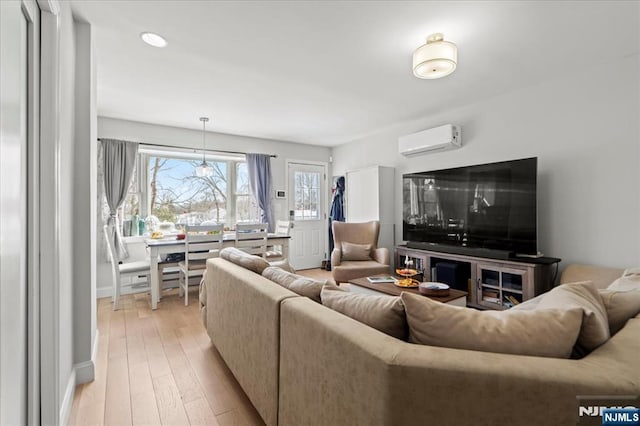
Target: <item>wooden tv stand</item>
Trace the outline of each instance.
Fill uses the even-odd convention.
[[[506,260],[447,253],[431,250],[416,249],[398,245],[395,249],[395,264],[399,267],[404,266],[406,256],[412,263],[412,267],[423,272],[422,281],[444,281],[452,287],[467,292],[467,306],[483,309],[506,309],[517,303],[521,303],[549,290],[552,289],[560,259],[556,258],[519,258]]]

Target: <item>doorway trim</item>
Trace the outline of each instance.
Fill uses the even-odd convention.
[[[59,191],[60,173],[59,140],[60,101],[59,92],[59,59],[60,55],[59,38],[59,20],[60,6],[58,0],[37,0],[41,10],[40,17],[41,27],[40,66],[40,126],[38,212],[40,221],[38,230],[40,251],[43,255],[39,257],[40,277],[47,277],[47,285],[40,284],[39,324],[40,328],[40,358],[40,424],[63,424],[68,413],[60,396],[59,335],[59,252],[60,240],[58,231],[60,222],[59,213]]]

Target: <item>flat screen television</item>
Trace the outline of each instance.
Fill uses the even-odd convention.
[[[466,252],[471,254],[482,249],[507,253],[509,257],[516,254],[537,255],[537,157],[517,160],[422,172],[403,175],[403,238],[410,247],[445,251],[449,248],[457,248],[452,252]]]

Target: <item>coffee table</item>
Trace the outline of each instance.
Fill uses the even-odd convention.
[[[433,296],[425,296],[419,293],[418,288],[407,288],[399,287],[391,283],[372,283],[367,280],[367,277],[354,279],[349,281],[350,287],[350,291],[356,293],[374,295],[384,295],[399,296],[403,291],[420,295],[424,297],[429,297],[430,299],[452,305],[466,307],[467,295],[468,293],[464,291],[454,289],[450,289],[450,292],[448,296],[437,297]],[[388,276],[388,274],[377,275],[380,276]]]

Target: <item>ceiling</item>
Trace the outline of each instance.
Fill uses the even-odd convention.
[[[98,114],[102,116],[195,129],[202,128],[197,118],[204,115],[212,117],[206,129],[220,132],[328,146],[344,143],[398,124],[477,101],[639,52],[640,2],[587,1],[583,2],[478,2],[324,1],[320,2],[268,1],[73,1],[73,12],[93,25],[98,70]],[[441,32],[458,46],[458,68],[451,76],[436,80],[419,80],[411,74],[411,54],[432,32]],[[162,34],[170,43],[163,49],[149,47],[138,38],[143,30]]]

